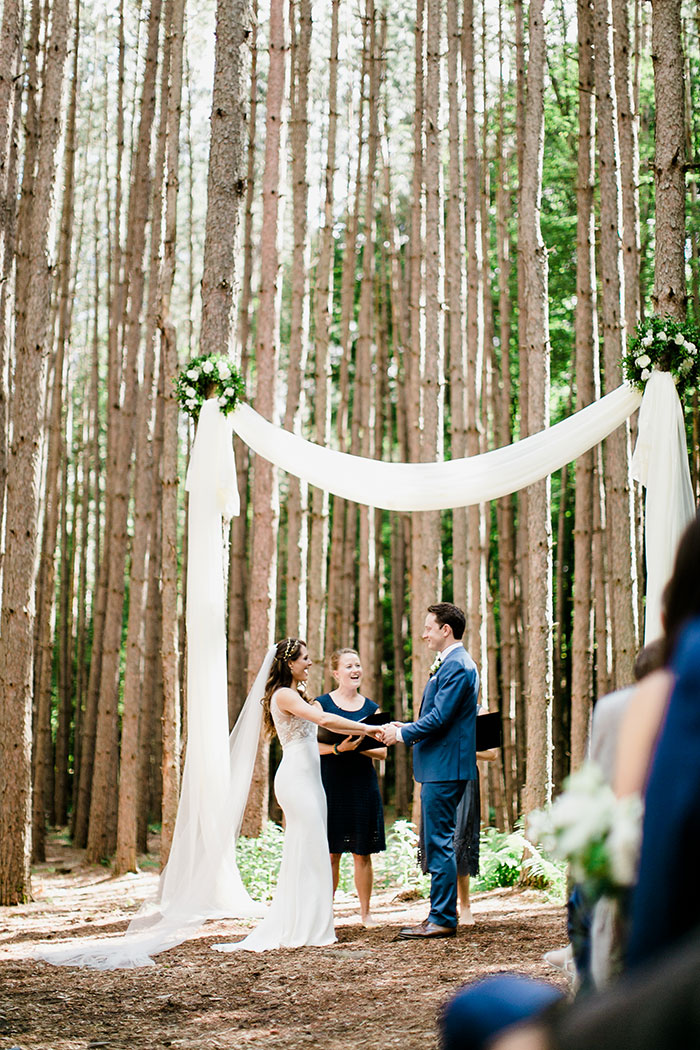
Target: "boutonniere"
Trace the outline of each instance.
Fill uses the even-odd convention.
[[[429,676],[432,677],[436,673],[440,666],[442,662],[442,658],[441,654],[438,654],[435,659],[429,670]]]

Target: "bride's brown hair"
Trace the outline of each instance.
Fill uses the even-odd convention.
[[[289,665],[300,656],[302,647],[307,647],[303,639],[285,638],[277,643],[276,650],[265,687],[265,691],[261,701],[263,709],[263,725],[268,736],[274,736],[275,728],[270,709],[271,696],[280,688],[294,688],[294,680]],[[304,683],[298,683],[296,688],[303,697]]]

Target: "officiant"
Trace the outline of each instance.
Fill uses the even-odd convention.
[[[328,836],[333,878],[333,891],[337,889],[341,856],[348,851],[353,855],[355,885],[360,903],[361,919],[364,926],[373,925],[370,904],[373,882],[372,854],[386,850],[383,806],[373,760],[384,760],[387,754],[387,747],[364,747],[363,743],[367,738],[358,735],[339,739],[332,743],[324,743],[320,738],[321,773],[328,804]],[[378,705],[360,693],[363,671],[359,653],[350,647],[334,650],[330,662],[331,673],[336,683],[336,688],[316,699],[325,710],[359,722],[378,711]]]

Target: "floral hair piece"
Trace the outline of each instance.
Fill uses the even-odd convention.
[[[174,382],[179,403],[184,412],[196,420],[205,400],[213,394],[217,399],[222,412],[226,415],[232,411],[245,394],[245,383],[243,377],[230,358],[222,355],[197,355],[180,372]]]

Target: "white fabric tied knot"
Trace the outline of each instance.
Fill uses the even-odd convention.
[[[645,529],[645,548],[647,571],[647,589],[644,644],[662,635],[661,604],[662,592],[672,573],[678,543],[684,530],[696,514],[688,461],[685,426],[682,408],[672,374],[655,370],[647,381],[638,418],[638,437],[631,464],[633,477],[646,487]]]

